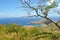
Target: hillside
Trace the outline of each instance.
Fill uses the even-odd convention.
[[[0,24],[0,40],[60,40],[60,29],[58,28],[53,25],[51,25],[53,26],[49,25],[45,27],[36,27],[38,26],[34,27],[28,27],[30,26],[24,27],[23,26],[16,24],[12,24],[6,25]]]
[[[53,23],[48,20],[42,19],[42,20],[30,22],[30,24],[48,24]]]

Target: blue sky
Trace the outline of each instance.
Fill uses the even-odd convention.
[[[25,15],[25,10],[24,13],[22,8],[16,8],[20,6],[20,4],[19,0],[0,0],[0,18],[9,17],[20,17]]]
[[[21,8],[16,8],[22,5],[20,4],[19,0],[0,0],[0,18],[4,18],[15,17],[21,17],[25,15],[26,15],[26,11],[25,10]],[[53,14],[52,15],[53,17]],[[57,14],[57,16],[58,16],[58,15]]]

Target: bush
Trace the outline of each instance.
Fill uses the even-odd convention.
[[[16,32],[20,31],[20,30],[22,26],[17,24],[9,24],[8,27],[8,32]]]

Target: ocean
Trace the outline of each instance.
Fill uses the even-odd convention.
[[[0,24],[7,24],[14,23],[22,25],[26,25],[33,21],[37,21],[42,19],[38,17],[21,17],[19,18],[0,18]]]
[[[31,22],[41,20],[43,18],[39,17],[20,17],[18,18],[0,18],[0,24],[7,24],[14,23],[22,25],[27,25]],[[52,17],[54,18],[50,17],[54,20],[60,20],[60,17]]]

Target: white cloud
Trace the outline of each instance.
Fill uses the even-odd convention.
[[[58,14],[49,14],[48,17],[60,17],[60,15]]]
[[[51,0],[46,3],[48,6],[52,4],[55,0]]]
[[[48,7],[50,5],[52,4],[49,2],[47,2]]]
[[[9,18],[16,17],[20,17],[24,15],[20,13],[8,13],[0,12],[0,18]]]
[[[60,3],[59,3],[57,8],[60,9]]]
[[[51,4],[52,3],[56,0],[50,0]]]
[[[60,3],[57,5],[60,6]]]

